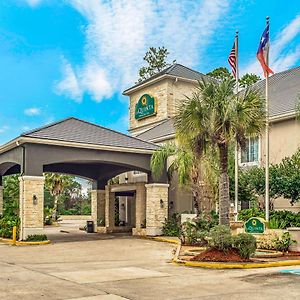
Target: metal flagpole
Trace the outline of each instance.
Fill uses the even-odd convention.
[[[267,70],[266,75],[266,79],[265,84],[266,82],[265,91],[266,105],[265,109],[266,113],[266,125],[265,129],[266,141],[265,140],[266,145],[265,168],[265,213],[266,221],[269,222],[269,102],[268,95],[269,97],[268,85],[269,77],[269,73]],[[269,66],[269,49],[267,49],[266,58],[266,65]],[[269,24],[269,16],[268,18],[267,16],[266,21],[267,27]],[[270,43],[270,38],[269,40],[269,45]]]
[[[238,144],[236,139],[235,144],[235,221],[238,221]],[[235,42],[236,63],[236,87],[236,97],[238,97],[239,87],[239,78],[238,59],[238,31],[236,31]]]

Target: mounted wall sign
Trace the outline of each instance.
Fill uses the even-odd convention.
[[[157,111],[156,103],[156,99],[148,94],[143,94],[139,99],[135,107],[135,119],[139,120],[150,116],[156,115]]]

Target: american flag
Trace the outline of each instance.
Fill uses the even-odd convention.
[[[265,77],[269,76],[269,74],[274,74],[274,72],[270,69],[268,65],[267,58],[269,51],[269,25],[268,23],[261,37],[260,42],[257,53],[257,58],[259,61],[263,69]]]
[[[236,39],[234,43],[231,51],[228,58],[229,65],[231,66],[232,70],[232,72],[235,78],[236,78],[237,61],[236,44]]]

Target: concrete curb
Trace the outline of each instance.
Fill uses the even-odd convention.
[[[11,245],[21,246],[25,246],[42,245],[47,245],[51,243],[51,241],[50,240],[42,241],[16,241],[15,244],[14,244],[12,239],[0,239],[0,242]]]
[[[146,239],[155,240],[155,241],[164,242],[175,244],[177,244],[177,248],[174,256],[172,260],[173,263],[180,266],[193,267],[205,268],[218,269],[242,269],[263,268],[276,267],[293,266],[300,265],[300,260],[290,260],[273,262],[259,263],[234,263],[212,262],[203,262],[185,261],[178,259],[181,247],[180,241],[170,240],[165,238],[159,237],[146,237]]]

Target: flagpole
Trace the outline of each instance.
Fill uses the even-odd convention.
[[[236,139],[235,144],[235,221],[238,221],[238,143]],[[238,97],[239,87],[239,78],[238,59],[238,31],[236,31],[235,42],[236,63],[236,87],[236,97]]]
[[[266,143],[265,168],[265,217],[267,222],[269,222],[269,89],[268,91],[269,83],[269,72],[267,71],[266,73],[265,90],[266,108],[265,106],[266,116],[266,121],[265,134],[266,138],[265,143]],[[269,66],[269,48],[266,55],[266,65]],[[266,17],[266,21],[267,27],[269,24],[269,17]]]

